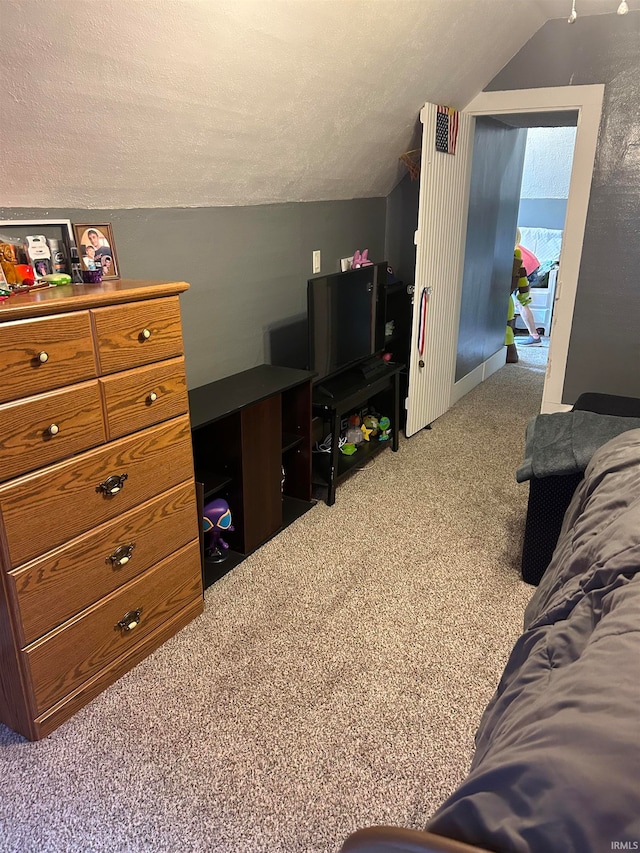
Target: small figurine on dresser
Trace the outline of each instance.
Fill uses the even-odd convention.
[[[41,266],[39,272],[35,271],[33,265],[27,262],[29,258],[23,246],[2,238],[0,242],[0,263],[4,278],[3,284],[5,284],[9,292],[24,292],[37,287],[49,286],[49,282],[37,280],[38,276],[46,269],[46,259],[41,259],[40,263],[45,264],[45,268]]]
[[[227,556],[225,552],[229,549],[229,545],[222,537],[222,531],[234,531],[230,509],[228,503],[223,499],[215,499],[205,505],[203,513],[203,529],[209,543],[205,545],[205,556],[213,562],[223,562]]]
[[[8,242],[0,242],[0,266],[2,267],[4,282],[11,287],[19,283],[18,276],[16,270],[16,266],[18,262],[15,246]]]

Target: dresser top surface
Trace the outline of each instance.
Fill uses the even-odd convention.
[[[0,302],[0,323],[10,321],[102,306],[177,294],[189,289],[187,282],[147,280],[120,279],[111,281],[105,281],[98,285],[71,285],[45,288],[26,293],[14,294],[7,300]]]

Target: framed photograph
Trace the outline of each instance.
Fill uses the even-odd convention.
[[[12,289],[25,289],[34,284],[34,278],[55,272],[71,274],[72,250],[75,246],[71,222],[67,220],[1,220],[0,225],[0,260],[5,280]]]
[[[81,267],[84,270],[94,270],[102,266],[102,277],[106,280],[119,278],[120,274],[112,231],[110,224],[79,224],[73,223],[73,230],[79,254]]]

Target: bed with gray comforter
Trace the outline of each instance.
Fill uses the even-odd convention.
[[[554,556],[525,613],[525,630],[514,648],[495,695],[485,711],[476,738],[476,751],[469,777],[430,820],[427,830],[496,851],[544,851],[548,853],[601,853],[615,849],[640,849],[640,428],[614,438],[594,453],[567,512]]]
[[[432,817],[423,833],[391,827],[373,827],[354,833],[343,847],[344,853],[428,853],[485,850],[503,853],[604,853],[609,850],[640,850],[640,428],[615,437],[595,452],[567,511],[553,559],[526,610],[524,631],[515,645],[496,692],[485,711],[476,736],[476,750],[469,776]]]

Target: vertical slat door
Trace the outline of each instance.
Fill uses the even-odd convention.
[[[421,112],[423,131],[418,220],[416,236],[416,269],[406,426],[405,433],[408,437],[422,429],[449,409],[455,379],[455,368],[469,197],[475,118],[463,112],[458,113],[458,130],[455,154],[442,153],[435,148],[437,105],[426,103]],[[421,299],[423,288],[428,290],[423,353],[419,349]]]

